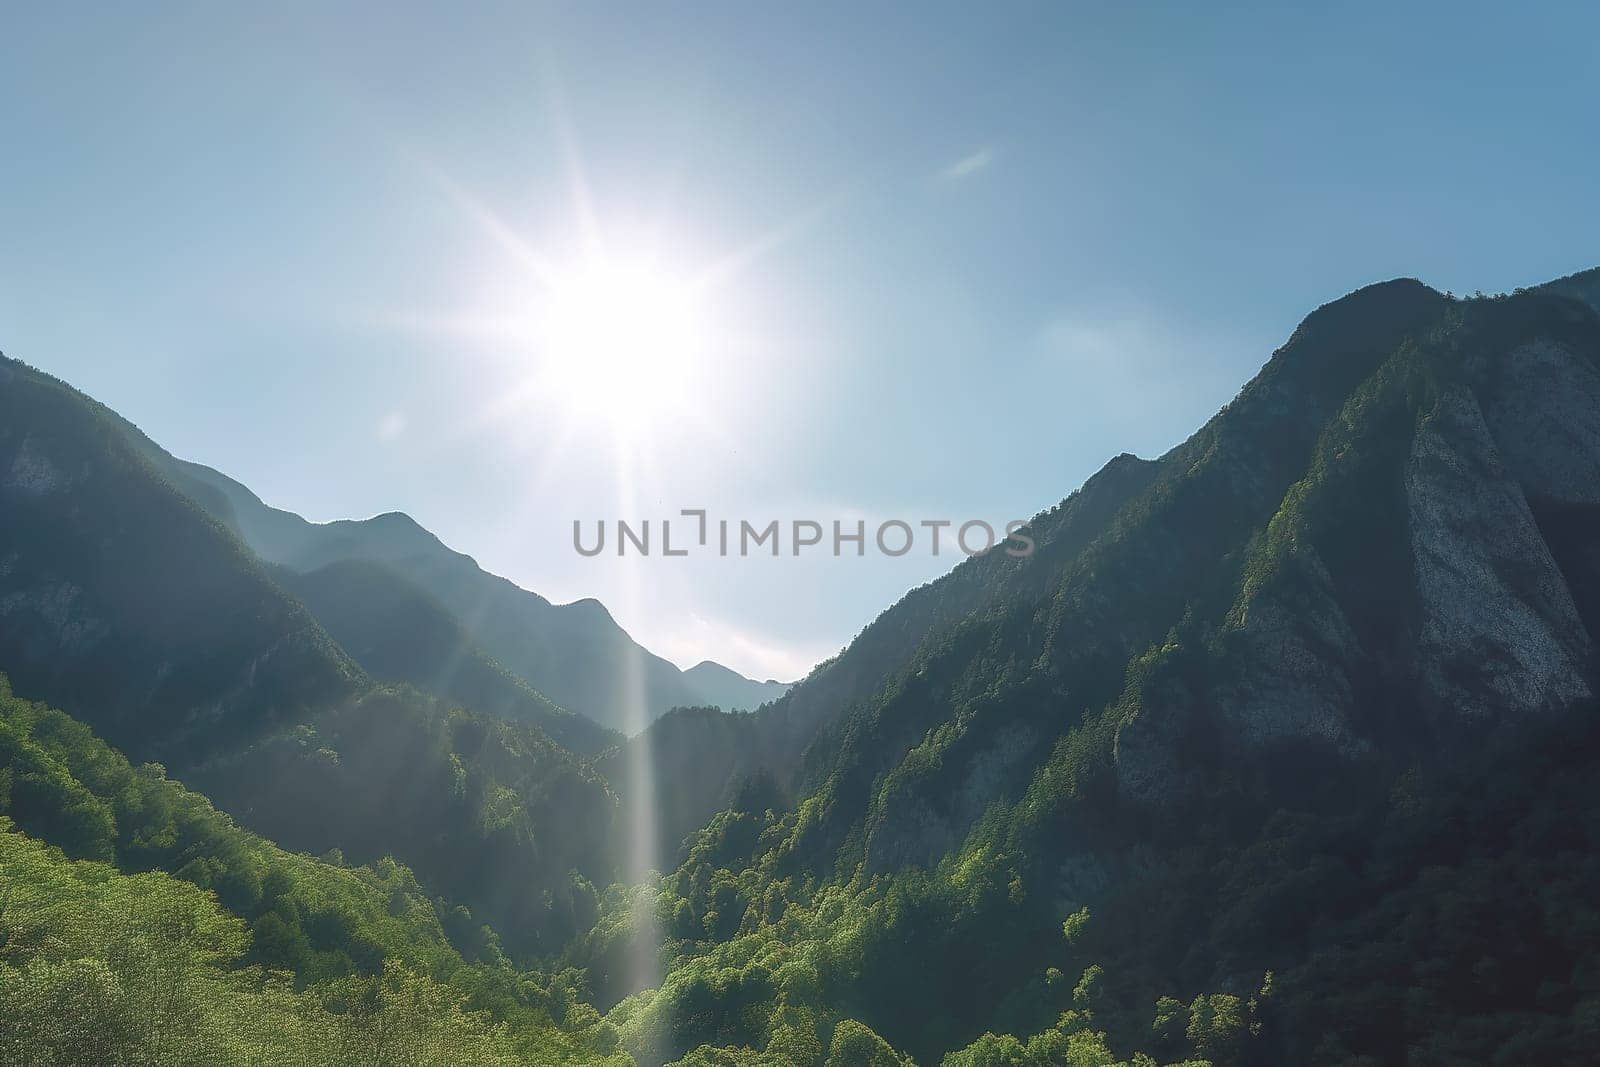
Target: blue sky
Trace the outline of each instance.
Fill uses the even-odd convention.
[[[730,518],[984,518],[998,523],[1049,507],[1116,453],[1160,454],[1227,401],[1310,309],[1366,282],[1407,274],[1456,291],[1511,289],[1599,264],[1600,10],[1591,5],[1137,5],[1043,5],[604,5],[399,8],[391,5],[183,6],[9,13],[0,53],[0,347],[115,406],[172,451],[236,475],[270,502],[320,520],[402,509],[486,566],[558,601],[596,595],[644,643],[686,665],[709,656],[754,675],[795,675],[838,648],[906,589],[949,569],[955,557],[583,560],[570,548],[573,518],[654,518],[699,505]],[[595,231],[617,256],[648,248],[667,279],[723,264],[703,316],[695,411],[655,410],[619,446],[615,427],[541,387],[544,352],[504,323],[543,314],[529,259],[560,284]]]

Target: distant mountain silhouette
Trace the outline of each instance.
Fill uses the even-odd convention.
[[[472,557],[453,551],[403,513],[388,513],[363,520],[342,520],[320,524],[266,505],[244,485],[208,467],[167,457],[161,461],[172,478],[267,561],[306,574],[341,561],[379,563],[425,593],[455,617],[472,641],[506,668],[559,705],[613,729],[626,730],[675,706],[715,705],[727,710],[754,708],[781,695],[788,687],[777,682],[755,682],[712,662],[684,671],[634,642],[598,601],[589,598],[560,606],[481,569]]]

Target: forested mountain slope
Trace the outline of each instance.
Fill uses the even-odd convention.
[[[310,1063],[367,1067],[377,1063],[477,1064],[582,1064],[615,1061],[544,1020],[530,1019],[513,1031],[481,1010],[470,1010],[464,992],[393,963],[379,977],[349,976],[298,990],[285,973],[235,967],[252,943],[242,923],[201,890],[158,872],[129,876],[98,862],[73,861],[15,831],[0,815],[0,895],[7,901],[0,952],[0,1057],[5,1063],[66,1065]]]
[[[1096,683],[1087,703],[1103,702],[1121,683],[1128,656],[1180,620],[1199,582],[1216,559],[1237,569],[1250,538],[1258,537],[1292,485],[1303,475],[1325,424],[1352,391],[1414,334],[1436,328],[1448,309],[1462,307],[1416,282],[1397,282],[1371,288],[1317,312],[1231,406],[1191,440],[1155,462],[1120,455],[1065,501],[1034,519],[1029,530],[1040,546],[1032,558],[1019,560],[998,552],[966,561],[949,575],[912,592],[872,623],[841,655],[822,665],[774,706],[754,731],[728,724],[722,728],[745,735],[730,760],[689,771],[699,741],[681,741],[705,732],[694,716],[668,716],[636,743],[656,754],[658,782],[698,781],[700,802],[674,801],[694,811],[672,828],[680,834],[703,821],[740,776],[771,775],[790,792],[831,772],[828,742],[801,758],[821,730],[912,677],[906,668],[954,639],[954,630],[996,614],[1017,615],[1053,598],[1059,606],[1037,626],[1066,627],[1054,643],[1067,646],[1080,691],[1093,673]],[[1507,404],[1557,403],[1580,411],[1591,394],[1580,357],[1571,390],[1539,381],[1538,356],[1517,355],[1523,377],[1533,376]],[[1544,292],[1578,293],[1600,273],[1590,272],[1551,284]],[[1578,428],[1546,432],[1588,433],[1582,413],[1555,413]],[[1543,311],[1558,316],[1579,313],[1545,295]],[[1113,523],[1129,526],[1138,521],[1145,527],[1123,545]],[[1592,444],[1581,440],[1543,442],[1550,453]],[[1220,460],[1223,449],[1250,453],[1231,467]],[[1541,497],[1536,503],[1547,512],[1565,507],[1565,500]],[[1077,604],[1061,602],[1064,580]],[[1518,306],[1542,298],[1531,293],[1517,297]],[[1541,421],[1538,411],[1523,411],[1524,421]],[[1507,300],[1498,315],[1512,314]]]
[[[581,755],[595,755],[621,742],[622,736],[557,705],[498,663],[474,643],[455,617],[433,598],[386,565],[349,558],[303,573],[282,566],[271,569],[278,582],[307,606],[335,640],[368,672],[383,682],[410,684],[485,714],[536,725],[559,744]]]
[[[70,857],[108,862],[131,874],[161,868],[216,894],[229,910],[252,926],[254,961],[316,980],[376,967],[387,956],[422,971],[444,975],[461,965],[427,896],[402,866],[339,867],[287,852],[238,826],[204,798],[165,776],[158,765],[132,766],[82,724],[55,709],[17,698],[0,674],[0,809],[20,830],[61,849]]]
[[[64,384],[0,356],[0,665],[20,691],[79,715],[110,741],[139,757],[184,762],[303,718],[314,710],[355,694],[363,683],[361,672],[303,608],[270,580],[250,553],[157,472],[125,437],[119,417]]]
[[[488,923],[520,961],[554,951],[593,919],[597,883],[603,887],[617,871],[616,798],[591,766],[532,727],[440,705],[404,689],[375,691],[327,711],[292,733],[274,736],[195,768],[185,779],[254,828],[288,847],[316,853],[338,848],[352,860],[369,864],[391,854],[414,868],[430,891],[469,908],[477,921]]]
[[[722,788],[755,799],[715,818],[660,890],[656,917],[672,934],[665,987],[623,1002],[612,1014],[642,1059],[669,1059],[698,1045],[769,1047],[789,1040],[797,1009],[820,1025],[851,1016],[927,1063],[991,1030],[1044,1035],[1059,1013],[1087,1006],[1116,1043],[1231,1062],[1395,1063],[1578,1060],[1592,1047],[1600,998],[1599,896],[1600,805],[1581,784],[1596,769],[1595,644],[1600,618],[1600,315],[1567,282],[1547,289],[1458,302],[1411,280],[1374,285],[1315,311],[1230,405],[1187,442],[1152,464],[1120,461],[1035,525],[1046,542],[1032,572],[981,559],[905,599],[839,659],[739,729],[742,772],[781,789]],[[603,976],[625,934],[604,922],[578,952]],[[707,724],[683,714],[661,721],[646,737],[692,769],[691,744],[674,749],[669,732]],[[1234,1016],[1226,1043],[1214,1032],[1220,1003]],[[808,751],[801,775],[783,773],[797,745]],[[1065,1062],[1000,1056],[968,1062]],[[701,982],[723,991],[705,1006]]]
[[[872,623],[837,656],[818,666],[805,680],[753,720],[714,716],[701,709],[675,709],[628,745],[645,751],[654,770],[654,801],[650,808],[656,821],[660,853],[671,859],[687,835],[739,794],[771,789],[792,797],[805,781],[808,747],[822,729],[853,708],[877,697],[918,654],[961,623],[1005,605],[1035,603],[1045,597],[1065,566],[1108,524],[1113,513],[1153,480],[1160,465],[1125,453],[1114,458],[1079,490],[1032,521],[1026,532],[1035,540],[1035,551],[1026,561],[997,551],[965,560],[947,576],[911,591]],[[607,764],[609,774],[625,789],[635,754],[623,751]]]
[[[1579,300],[1600,312],[1600,267],[1568,276],[1546,284],[1542,289]]]
[[[582,1010],[563,1028],[574,997],[561,983],[517,972],[501,955],[495,939],[463,910],[437,906],[408,869],[389,858],[367,867],[288,852],[246,830],[152,765],[134,767],[65,713],[16,698],[0,674],[0,992],[0,1062],[37,1064],[334,1062],[371,1064],[403,1048],[426,1062],[592,1063],[605,1059],[616,1040]]]

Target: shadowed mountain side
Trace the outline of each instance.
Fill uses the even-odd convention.
[[[1240,396],[1195,436],[1156,462],[1120,456],[1063,503],[1033,520],[1036,555],[1021,561],[997,553],[965,562],[945,578],[912,592],[752,723],[717,723],[698,716],[668,716],[637,741],[655,752],[663,844],[673,849],[747,778],[770,778],[792,799],[819,785],[831,798],[813,831],[837,848],[872,797],[874,780],[894,767],[944,716],[955,716],[936,764],[944,770],[917,787],[920,831],[880,829],[852,839],[859,850],[878,840],[874,863],[927,862],[952,845],[994,797],[991,790],[1045,756],[1063,721],[1118,698],[1132,657],[1199,612],[1253,622],[1243,632],[1258,633],[1268,605],[1235,607],[1241,585],[1290,489],[1320,463],[1316,449],[1343,408],[1375,420],[1397,402],[1402,420],[1415,375],[1399,369],[1420,344],[1473,343],[1487,349],[1439,356],[1446,373],[1469,378],[1460,388],[1478,389],[1501,450],[1543,473],[1527,490],[1535,518],[1558,541],[1587,519],[1583,480],[1597,476],[1587,458],[1597,447],[1589,403],[1600,404],[1589,370],[1592,320],[1565,299],[1534,293],[1461,305],[1412,280],[1372,286],[1314,312]],[[996,678],[1010,678],[1039,712],[980,726]],[[1583,549],[1561,548],[1571,574],[1568,602],[1592,604]],[[1134,725],[1120,742],[1125,790],[1138,791],[1142,764],[1133,754],[1147,726]],[[1405,465],[1403,425],[1368,430],[1373,442],[1388,441],[1388,483]],[[1346,583],[1370,599],[1412,581],[1410,565],[1395,563],[1383,587],[1369,575]],[[1435,417],[1442,432],[1459,435],[1475,416],[1447,397]],[[1401,524],[1366,533],[1391,553],[1407,537]],[[1373,524],[1389,514],[1379,493],[1361,501]],[[1575,638],[1561,662],[1582,664],[1586,642]],[[1368,626],[1371,609],[1354,608],[1344,626]],[[1294,637],[1279,654],[1299,658],[1304,639]],[[1280,698],[1310,699],[1308,690],[1279,689]],[[730,737],[712,744],[704,733],[720,727]],[[1409,655],[1403,641],[1381,655]],[[719,754],[695,767],[699,749]],[[1440,665],[1440,681],[1461,667]],[[1372,574],[1385,557],[1369,553]],[[1411,508],[1428,508],[1418,489]],[[873,818],[891,820],[892,804]]]
[[[1538,288],[1581,301],[1600,313],[1600,267],[1577,273],[1551,282]]]
[[[93,726],[105,739],[139,758],[158,758],[179,764],[296,721],[357,692],[365,683],[362,673],[301,605],[279,589],[248,550],[165,479],[131,443],[118,416],[49,376],[0,356],[0,665],[20,692],[62,708]]]
[[[560,708],[478,648],[455,619],[429,595],[381,564],[352,559],[332,563],[304,574],[280,566],[272,569],[279,582],[305,604],[338,642],[372,676],[387,683],[408,683],[479,712],[535,724],[555,741],[578,754],[592,756],[621,742],[622,737],[587,718]]]
[[[187,785],[201,789],[234,818],[296,850],[340,849],[367,862],[393,856],[410,865],[427,892],[493,925],[509,953],[551,952],[592,917],[596,891],[616,870],[615,797],[585,759],[550,739],[540,721],[603,748],[603,729],[553,708],[472,655],[454,627],[415,592],[371,572],[339,573],[343,592],[375,599],[370,605],[335,601],[333,616],[364,638],[363,653],[396,672],[408,650],[429,680],[529,714],[509,722],[403,687],[384,691],[267,572],[258,558],[151,464],[152,443],[136,447],[130,426],[104,407],[44,374],[6,359],[0,369],[0,666],[21,696],[54,703],[137,760],[159,759]],[[378,609],[395,611],[392,630],[355,625]],[[0,767],[0,794],[21,780],[33,770]],[[449,657],[466,649],[462,667],[449,669]]]
[[[208,762],[187,776],[190,782],[247,824],[288,848],[319,854],[335,848],[355,862],[376,862],[389,854],[410,865],[431,892],[468,908],[479,923],[488,923],[516,959],[552,952],[594,918],[595,883],[606,884],[616,871],[615,798],[593,768],[533,726],[447,708],[401,687],[375,691],[325,712],[310,724]]]
[[[1110,461],[1079,490],[1032,521],[1026,531],[1036,541],[1033,555],[1025,560],[996,551],[965,560],[948,575],[911,591],[864,629],[840,654],[822,664],[755,720],[718,720],[692,708],[670,712],[628,745],[649,748],[655,767],[655,800],[662,856],[672,857],[688,836],[751,780],[766,781],[790,797],[820,757],[806,758],[806,752],[821,730],[848,709],[881,696],[883,687],[905,670],[924,647],[935,645],[965,620],[984,614],[1000,603],[1034,603],[1047,595],[1052,577],[1107,525],[1115,511],[1154,478],[1159,464],[1124,453]],[[621,757],[609,764],[614,780],[622,779],[630,762]]]

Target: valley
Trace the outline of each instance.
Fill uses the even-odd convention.
[[[1122,455],[1022,527],[1029,554],[993,546],[891,604],[841,651],[791,686],[746,679],[711,661],[685,671],[634,642],[597,600],[558,605],[491,574],[399,512],[320,525],[267,505],[235,479],[171,455],[121,416],[44,372],[0,356],[0,1015],[0,1063],[633,1063],[645,1067],[1114,1067],[1584,1062],[1600,1044],[1600,805],[1588,787],[1600,760],[1600,269],[1501,296],[1458,298],[1407,278],[1364,287],[1312,311],[1226,407],[1164,456]]]

